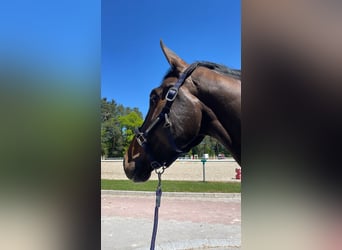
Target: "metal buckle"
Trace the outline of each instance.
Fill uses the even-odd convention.
[[[141,130],[137,129],[135,130],[136,138],[136,139],[139,145],[142,147],[144,146],[145,143],[146,145],[147,140],[144,135],[145,134],[139,131]]]
[[[178,89],[174,87],[171,87],[168,91],[166,95],[166,100],[171,102],[174,101],[178,93]]]
[[[141,134],[137,136],[136,137],[136,138],[138,142],[139,145],[143,147],[144,145],[145,143],[146,145],[147,139],[143,136],[145,135]]]

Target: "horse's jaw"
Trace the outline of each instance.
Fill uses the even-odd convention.
[[[124,170],[127,177],[131,180],[135,182],[144,182],[146,181],[150,178],[151,174],[151,170],[147,168],[142,167],[142,162],[134,160],[135,161],[128,161],[128,159],[127,155],[125,155],[123,163]]]

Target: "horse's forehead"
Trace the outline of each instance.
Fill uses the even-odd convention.
[[[157,87],[157,88],[152,89],[150,93],[150,96],[156,95],[160,95],[160,94],[162,90],[162,88],[161,87]]]
[[[176,82],[178,78],[174,76],[170,76],[165,78],[164,79],[160,87],[167,87],[171,85],[174,85]]]

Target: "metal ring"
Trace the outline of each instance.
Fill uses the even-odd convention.
[[[163,168],[159,168],[161,169],[155,169],[155,173],[159,175],[159,174],[163,174],[165,169]]]
[[[162,166],[161,168],[155,169],[154,169],[156,174],[160,175],[163,174],[166,168],[166,166]]]

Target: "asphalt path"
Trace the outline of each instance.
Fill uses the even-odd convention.
[[[161,204],[159,211],[159,223],[156,244],[156,249],[220,249],[235,250],[240,249],[241,243],[241,199],[240,194],[209,194],[177,193],[168,193],[164,192],[162,197]],[[155,204],[155,196],[154,192],[141,192],[107,191],[103,190],[101,196],[101,207],[102,211],[101,220],[102,242],[102,250],[125,249],[149,249],[153,225],[154,210]]]

